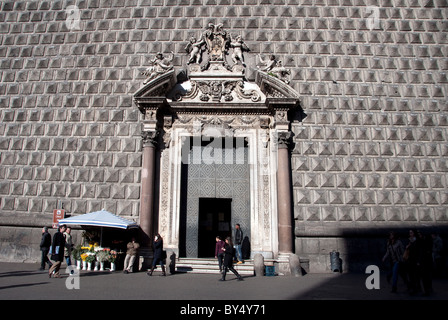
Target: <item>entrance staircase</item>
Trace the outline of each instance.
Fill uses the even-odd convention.
[[[191,273],[214,274],[219,274],[219,265],[217,259],[213,258],[180,258],[176,260],[176,272],[183,273]],[[254,275],[254,267],[253,260],[245,260],[244,264],[238,264],[234,263],[234,267],[240,275]],[[231,274],[231,272],[228,273]]]

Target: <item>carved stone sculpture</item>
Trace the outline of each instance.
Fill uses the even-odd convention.
[[[187,64],[194,63],[199,64],[201,61],[202,54],[203,50],[203,46],[205,42],[202,38],[198,41],[195,37],[191,37],[189,42],[185,49],[189,54],[189,59]]]
[[[262,68],[258,67],[262,71],[264,71],[271,75],[276,77],[287,84],[289,84],[289,80],[290,70],[284,67],[281,60],[277,60],[277,58],[273,55],[270,56],[268,60],[263,60],[259,54],[258,56],[261,64],[266,65]]]
[[[154,59],[150,60],[150,65],[142,74],[146,76],[147,76],[146,80],[142,83],[145,84],[154,79],[160,75],[165,73],[173,69],[175,67],[171,64],[174,58],[174,54],[172,51],[172,54],[170,58],[165,58],[162,53],[158,53]]]
[[[242,39],[241,35],[237,35],[235,39],[232,39],[230,45],[232,49],[233,47],[232,60],[236,65],[238,62],[241,62],[243,66],[246,66],[244,60],[243,51],[250,51],[250,50],[247,45],[246,45]]]

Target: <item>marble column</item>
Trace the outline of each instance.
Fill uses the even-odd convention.
[[[286,254],[293,253],[293,242],[292,209],[291,181],[290,176],[291,172],[289,150],[289,140],[292,134],[288,131],[279,133],[278,150],[278,170],[277,174],[278,184],[278,220],[279,254]]]
[[[143,141],[142,164],[141,187],[140,223],[140,226],[142,233],[140,241],[142,247],[149,247],[151,242],[150,240],[153,232],[154,210],[154,191],[155,169],[156,140],[157,132],[152,132],[144,131],[142,134]]]

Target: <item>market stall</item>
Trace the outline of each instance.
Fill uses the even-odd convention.
[[[72,253],[79,269],[90,270],[103,270],[105,264],[110,263],[110,270],[114,270],[121,261],[125,252],[126,243],[128,239],[132,234],[122,232],[129,230],[137,230],[140,226],[133,221],[125,219],[105,210],[98,211],[59,220],[59,225],[75,226],[74,225],[80,226],[85,230],[83,233],[83,242],[75,246]]]

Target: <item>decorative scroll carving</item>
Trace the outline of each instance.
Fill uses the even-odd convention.
[[[199,94],[199,99],[204,102],[210,101],[217,102],[225,101],[226,103],[234,100],[233,92],[235,92],[237,98],[241,100],[250,100],[253,102],[257,102],[261,100],[261,94],[255,90],[244,90],[244,81],[240,80],[191,80],[191,89],[183,95],[180,91],[176,92],[173,96],[173,100],[179,101],[186,99],[195,99]]]
[[[253,102],[257,102],[261,100],[261,96],[260,93],[255,90],[244,91],[244,82],[242,81],[238,81],[236,86],[236,90],[235,91],[240,99],[249,99]]]

